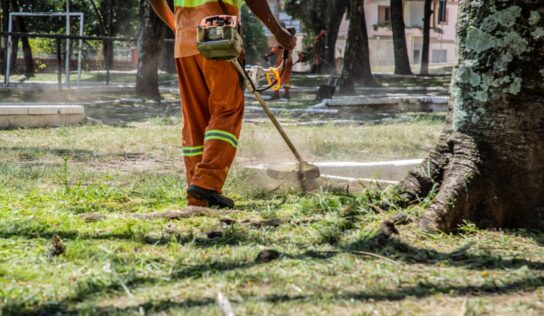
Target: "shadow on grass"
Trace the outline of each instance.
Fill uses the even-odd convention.
[[[128,124],[136,122],[144,122],[153,119],[160,119],[160,122],[166,125],[178,125],[179,123],[175,120],[179,119],[181,113],[179,101],[173,100],[159,103],[153,103],[147,102],[133,103],[129,102],[123,103],[115,103],[115,102],[86,106],[86,114],[91,118],[104,124],[122,127],[128,127]]]
[[[46,147],[0,147],[0,152],[7,152],[14,155],[17,155],[22,162],[36,162],[32,165],[39,165],[39,159],[47,155],[51,155],[59,157],[64,157],[69,158],[70,161],[83,162],[95,159],[117,158],[118,159],[137,160],[145,157],[145,153],[126,152],[122,152],[111,154],[98,154],[96,151],[79,149],[54,148]]]
[[[254,237],[250,239],[244,234],[237,231],[226,231],[220,238],[213,238],[197,237],[191,234],[175,234],[163,233],[156,236],[143,235],[137,231],[128,231],[120,233],[88,234],[75,231],[50,231],[15,230],[11,231],[0,231],[0,238],[10,239],[15,237],[31,239],[38,238],[51,239],[57,235],[65,241],[90,240],[130,241],[151,245],[165,245],[174,242],[181,244],[191,244],[196,247],[205,248],[232,245],[245,245],[258,243],[262,241]]]
[[[463,250],[450,253],[445,253],[411,246],[397,240],[393,240],[384,248],[378,251],[373,251],[370,240],[361,240],[345,247],[337,253],[324,253],[317,251],[307,251],[297,255],[284,255],[282,259],[301,260],[326,260],[340,254],[355,250],[363,250],[380,254],[408,264],[416,263],[433,265],[439,263],[446,263],[451,266],[464,267],[468,269],[514,269],[524,267],[537,271],[544,271],[544,263],[530,261],[523,259],[503,259],[497,256],[488,255],[468,254]],[[13,303],[6,305],[2,310],[5,315],[24,314],[30,315],[65,314],[77,313],[73,305],[97,294],[123,292],[123,285],[129,288],[158,285],[165,282],[172,282],[189,278],[198,279],[205,275],[224,273],[228,271],[248,269],[263,264],[252,261],[218,261],[209,263],[188,266],[182,263],[178,264],[179,268],[166,277],[145,277],[135,276],[125,280],[123,284],[112,281],[111,283],[89,286],[83,281],[77,285],[76,294],[59,302],[34,305],[29,305]],[[544,285],[544,277],[537,274],[533,277],[526,278],[501,285],[491,282],[479,286],[473,285],[460,286],[429,283],[419,283],[414,286],[385,291],[381,289],[348,293],[332,296],[333,300],[401,300],[407,297],[415,297],[422,298],[441,293],[459,295],[490,293],[499,294],[530,290]],[[200,300],[173,301],[169,300],[161,301],[151,301],[142,305],[145,310],[157,312],[173,308],[187,308],[211,305],[215,301],[211,298],[204,298]],[[306,296],[278,296],[256,297],[250,299],[261,302],[277,303],[293,301],[310,301],[320,299],[318,295]],[[191,239],[197,246],[219,246],[233,243],[248,242],[243,236],[238,235],[233,237],[213,240]],[[91,313],[102,314],[137,311],[139,307],[94,309]]]
[[[521,237],[533,239],[539,246],[543,246],[544,248],[544,232],[535,230],[524,229],[521,229],[509,232],[514,235],[521,236]]]
[[[532,270],[544,271],[544,262],[537,262],[519,258],[508,259],[504,259],[500,256],[496,256],[489,254],[471,254],[466,252],[470,247],[470,243],[455,251],[449,253],[441,252],[431,249],[415,247],[396,239],[391,239],[383,249],[375,251],[374,241],[370,239],[362,239],[344,247],[344,250],[359,250],[379,253],[380,255],[409,264],[425,264],[432,265],[440,263],[445,263],[449,266],[461,267],[472,270],[515,269],[520,268],[525,266]]]
[[[404,287],[392,290],[386,290],[379,288],[360,291],[343,292],[335,295],[330,295],[330,291],[325,293],[327,301],[366,301],[370,300],[374,302],[387,301],[400,301],[409,297],[421,299],[439,294],[446,294],[450,296],[460,296],[494,294],[507,294],[522,291],[531,291],[544,285],[544,276],[535,276],[506,283],[500,286],[493,283],[487,283],[479,286],[473,285],[464,286],[436,284],[425,282],[421,282],[414,286]],[[177,301],[171,299],[151,301],[135,306],[93,308],[82,310],[67,309],[65,303],[42,305],[35,308],[27,308],[22,310],[16,305],[5,306],[3,310],[4,315],[19,315],[23,310],[25,315],[37,315],[89,313],[96,315],[117,314],[127,314],[138,313],[141,307],[146,313],[157,313],[172,309],[184,309],[210,306],[215,304],[215,299],[208,297],[206,298]],[[236,305],[251,302],[277,304],[293,302],[316,302],[323,299],[322,295],[276,295],[244,297],[243,301],[231,300],[236,311]]]

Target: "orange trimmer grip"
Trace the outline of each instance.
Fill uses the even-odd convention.
[[[273,85],[271,90],[275,92],[280,90],[282,82],[281,81],[281,77],[279,72],[277,68],[270,68],[266,73],[266,77],[269,85]],[[274,81],[275,80],[276,82],[273,86]],[[273,79],[272,77],[273,74]]]

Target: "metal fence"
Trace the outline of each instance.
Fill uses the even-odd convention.
[[[137,38],[107,37],[11,32],[1,32],[0,37],[3,41],[4,63],[0,70],[0,83],[5,87],[14,87],[26,85],[55,86],[59,89],[75,86],[120,85],[134,85],[136,81],[136,75],[138,64]],[[161,84],[170,85],[175,85],[175,66],[173,54],[174,40],[167,39],[156,49],[160,50],[159,61],[159,80]],[[30,51],[21,44],[25,37],[30,45]]]

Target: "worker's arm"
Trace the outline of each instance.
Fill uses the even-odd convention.
[[[274,36],[280,45],[288,50],[293,50],[296,45],[296,37],[290,34],[286,29],[281,26],[274,16],[266,0],[246,0],[245,2],[250,9],[266,26],[271,32]]]
[[[165,0],[148,0],[151,6],[157,15],[169,26],[171,30],[175,32],[175,22],[174,15],[172,11]]]

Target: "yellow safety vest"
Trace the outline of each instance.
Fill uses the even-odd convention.
[[[216,0],[175,0],[174,3],[175,6],[186,7],[197,7],[204,4],[212,2],[219,2]],[[240,8],[242,4],[243,0],[223,0],[224,3],[227,4],[231,5],[235,7]]]

